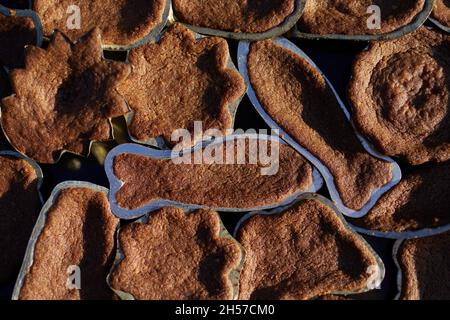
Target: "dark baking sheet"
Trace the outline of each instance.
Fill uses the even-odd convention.
[[[296,39],[292,41],[308,54],[330,80],[345,103],[346,101],[346,89],[350,76],[352,62],[357,54],[366,48],[367,42],[356,42],[329,40],[304,40]],[[42,165],[44,176],[44,181],[42,189],[44,200],[48,198],[53,188],[60,182],[70,180],[77,180],[86,181],[108,187],[108,182],[103,168],[92,155],[87,158],[80,157],[65,153],[56,165]],[[396,279],[397,275],[397,270],[394,264],[392,256],[393,240],[364,236],[382,258],[386,268],[386,276],[381,289],[353,297],[360,299],[394,299],[397,293]],[[269,129],[265,123],[255,110],[248,98],[244,97],[238,110],[235,128],[248,129]],[[244,214],[236,213],[220,213],[223,221],[228,230],[232,232],[236,224]],[[0,286],[0,299],[10,299],[15,279],[11,279],[9,284]],[[124,61],[126,57],[125,52],[106,52],[105,56],[112,59]],[[238,41],[229,41],[231,54],[236,65],[237,47]],[[2,150],[12,149],[4,136],[0,133],[0,145]],[[319,193],[327,197],[329,197],[325,187]],[[80,165],[79,169],[74,169],[74,164]],[[108,145],[112,147],[116,144],[112,142]],[[402,170],[409,170],[402,166]]]

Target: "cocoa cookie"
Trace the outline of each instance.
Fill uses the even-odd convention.
[[[70,187],[62,190],[56,195],[54,200],[47,209],[38,220],[38,224],[43,223],[34,243],[31,261],[24,260],[31,263],[19,284],[18,299],[23,300],[87,300],[112,299],[115,295],[108,287],[106,279],[114,257],[115,242],[114,237],[119,221],[111,213],[106,192],[97,191],[86,187]],[[81,289],[67,287],[68,282],[76,287],[77,283],[69,278],[71,267],[78,267]]]
[[[4,283],[8,281],[13,281],[19,270],[20,265],[23,259],[31,232],[41,209],[41,202],[39,197],[38,186],[39,180],[36,170],[30,163],[23,159],[14,156],[4,155],[0,155],[0,283]]]
[[[450,1],[448,0],[435,0],[435,5],[431,15],[432,19],[433,18],[443,25],[450,28]]]
[[[153,43],[131,50],[128,60],[133,68],[130,77],[119,87],[119,91],[126,100],[133,113],[129,120],[129,130],[131,135],[140,141],[146,141],[152,138],[162,137],[167,145],[173,146],[177,141],[171,141],[171,134],[178,129],[187,129],[192,132],[194,128],[194,121],[202,121],[203,130],[216,129],[225,134],[227,129],[232,129],[234,114],[231,114],[230,107],[238,101],[245,93],[245,84],[239,73],[230,67],[230,59],[227,42],[223,39],[215,37],[204,38],[196,40],[194,34],[180,24],[176,24],[166,31],[159,43]]]
[[[422,27],[416,32],[394,41],[369,44],[369,49],[360,54],[356,60],[353,69],[353,76],[349,86],[349,98],[353,105],[355,124],[361,132],[368,136],[380,151],[387,155],[399,157],[412,165],[417,165],[430,161],[447,161],[450,157],[450,36],[445,34]]]
[[[101,30],[103,43],[109,45],[114,45],[125,46],[132,45],[149,35],[156,27],[164,22],[164,12],[167,1],[163,0],[53,0],[35,0],[33,3],[33,10],[37,12],[41,18],[45,36],[51,36],[55,29],[63,31],[72,41],[74,41],[93,28],[97,27]],[[67,27],[76,24],[76,16],[79,12],[80,17],[79,23],[79,28]]]
[[[42,163],[55,163],[64,150],[83,155],[88,154],[91,141],[98,140],[107,140],[111,138],[110,118],[125,115],[129,111],[125,102],[115,90],[122,80],[126,78],[130,70],[129,66],[123,63],[105,60],[102,55],[100,31],[95,29],[75,44],[70,43],[61,33],[57,32],[46,50],[28,46],[26,58],[26,68],[12,70],[10,76],[14,94],[2,100],[2,126],[11,143],[17,150]]]
[[[196,26],[235,32],[258,33],[267,31],[282,24],[286,18],[294,12],[296,4],[296,0],[273,0],[251,1],[217,0],[173,0],[172,3],[175,16],[181,22]]]
[[[126,293],[139,300],[217,300],[234,299],[233,287],[229,277],[231,272],[237,268],[242,258],[241,248],[235,240],[221,236],[221,224],[219,215],[215,212],[203,210],[199,210],[186,214],[180,209],[168,207],[160,210],[148,217],[148,223],[139,222],[130,224],[120,229],[119,236],[119,245],[123,255],[123,259],[112,271],[109,277],[109,283],[114,290]]]
[[[382,0],[378,1],[368,0],[308,0],[303,13],[298,24],[299,29],[303,32],[322,35],[331,34],[356,35],[374,35],[388,33],[401,28],[413,22],[417,15],[424,10],[426,0]],[[375,28],[367,24],[374,12],[368,10],[373,4],[379,7],[381,15],[381,23],[380,28]]]
[[[24,17],[4,15],[0,11],[0,64],[12,68],[22,67],[24,58],[25,46],[30,45],[36,45],[36,37],[37,37],[34,23],[31,17]]]
[[[385,232],[398,232],[417,231],[423,229],[430,229],[450,225],[450,163],[438,165],[429,168],[419,169],[405,176],[399,184],[382,196],[374,207],[369,212],[366,216],[360,219],[351,219],[351,223],[359,227],[370,230]]]
[[[334,293],[353,293],[365,291],[380,282],[383,276],[383,271],[380,265],[379,259],[368,245],[355,233],[348,228],[334,210],[316,199],[304,199],[280,213],[268,215],[255,215],[243,222],[237,233],[237,238],[246,251],[246,257],[240,279],[240,299],[312,299],[317,297]]]
[[[111,152],[113,156],[112,160],[106,160],[113,168],[107,170],[109,175],[111,171],[110,181],[120,180],[120,188],[111,190],[119,207],[129,210],[141,208],[147,205],[155,205],[162,201],[171,201],[192,205],[198,205],[214,208],[246,210],[261,207],[274,206],[310,189],[313,183],[313,170],[310,164],[290,147],[280,144],[278,150],[279,160],[272,166],[257,159],[250,161],[257,154],[249,149],[256,142],[257,153],[264,148],[254,139],[243,148],[239,148],[244,139],[235,140],[230,143],[217,145],[221,150],[207,148],[198,152],[185,155],[186,158],[168,158],[158,159],[151,149],[143,148],[144,150],[133,153],[117,151],[128,145],[120,146]],[[223,155],[222,162],[215,161],[207,156],[215,153]],[[271,150],[277,146],[268,141],[267,146]],[[235,161],[226,162],[227,154],[232,156]],[[276,152],[269,152],[277,157]],[[248,159],[242,162],[238,159]],[[118,185],[114,182],[112,188]],[[202,162],[198,162],[199,155]]]
[[[296,142],[304,148],[324,165],[329,171],[334,181],[337,191],[345,206],[353,210],[360,210],[369,200],[375,190],[381,188],[392,180],[392,164],[377,158],[368,153],[359,140],[332,90],[321,73],[304,58],[289,49],[285,48],[272,40],[251,43],[246,66],[252,88],[260,104],[267,115]]]
[[[424,238],[406,240],[399,245],[397,252],[397,261],[401,271],[401,290],[399,298],[402,300],[450,300],[450,257],[449,253],[450,243],[450,232],[441,235]]]

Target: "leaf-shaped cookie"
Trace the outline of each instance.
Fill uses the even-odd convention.
[[[27,16],[16,16],[13,10],[6,15],[0,12],[0,64],[1,64],[10,68],[17,68],[22,66],[24,55],[24,47],[27,45],[37,45],[37,32],[35,28],[35,24],[32,18]]]
[[[381,283],[384,273],[381,261],[365,241],[345,225],[342,217],[318,198],[304,198],[289,208],[276,211],[271,214],[259,214],[248,217],[238,226],[237,238],[246,251],[246,257],[240,280],[240,299],[310,299],[320,296],[335,293],[356,293],[373,289]]]
[[[232,299],[234,295],[232,283],[229,278],[231,272],[237,268],[242,258],[241,249],[237,242],[232,239],[221,236],[221,223],[218,213],[205,210],[199,210],[189,213],[185,213],[180,209],[167,207],[160,210],[149,217],[147,223],[138,222],[130,224],[120,229],[119,236],[119,244],[123,257],[112,271],[109,277],[110,287],[119,292],[126,293],[136,299],[152,300],[161,299]]]
[[[50,36],[55,29],[63,31],[66,34],[74,41],[93,28],[98,27],[102,32],[104,44],[123,47],[127,47],[131,45],[135,45],[148,36],[155,30],[163,27],[167,13],[167,0],[90,0],[33,0],[33,10],[37,12],[41,18],[45,36]]]
[[[14,95],[2,100],[2,123],[4,131],[13,146],[19,151],[40,162],[53,163],[57,161],[64,150],[80,154],[88,154],[91,141],[98,140],[106,140],[110,138],[110,118],[124,115],[128,110],[124,101],[116,91],[116,87],[129,73],[129,66],[123,63],[105,60],[102,55],[101,37],[98,29],[94,29],[77,43],[72,45],[61,33],[57,32],[46,50],[31,46],[27,48],[26,63],[25,69],[16,69],[11,72],[11,79]]]
[[[131,51],[129,57],[132,68],[130,76],[119,88],[119,92],[124,96],[133,112],[129,124],[129,129],[132,136],[141,141],[145,141],[152,138],[163,137],[167,145],[173,145],[175,141],[171,141],[171,134],[178,129],[187,129],[193,131],[195,121],[202,121],[203,130],[214,129],[221,130],[225,135],[225,130],[232,128],[234,115],[228,110],[245,92],[245,87],[243,79],[237,71],[229,67],[230,60],[227,42],[223,39],[212,37],[196,40],[194,33],[177,23],[166,31],[159,43],[151,43]]]

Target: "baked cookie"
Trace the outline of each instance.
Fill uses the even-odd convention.
[[[401,271],[401,291],[399,297],[402,300],[450,300],[450,257],[449,253],[450,243],[450,232],[447,233],[435,236],[424,238],[406,240],[399,245],[397,252],[397,261]]]
[[[204,210],[200,210],[189,213],[185,213],[180,209],[168,207],[160,210],[149,216],[147,223],[138,222],[130,224],[120,229],[119,236],[119,245],[122,252],[123,258],[113,269],[109,277],[110,286],[118,293],[126,293],[135,299],[142,300],[227,300],[234,298],[233,286],[230,280],[230,273],[239,266],[242,259],[241,248],[235,240],[221,236],[221,223],[218,213]]]
[[[368,0],[308,0],[302,15],[299,21],[298,26],[301,32],[322,35],[332,34],[353,35],[372,35],[383,34],[395,31],[413,22],[419,13],[423,11],[425,6],[426,0],[382,0],[378,1]],[[381,23],[380,28],[372,28],[368,23],[373,13],[368,8],[376,4],[380,8],[381,18]]]
[[[370,44],[369,49],[360,54],[356,60],[353,69],[353,76],[349,86],[349,97],[353,106],[355,123],[359,130],[368,137],[383,154],[399,157],[411,165],[417,165],[430,161],[442,162],[450,159],[450,35],[435,31],[422,27],[417,31],[395,41],[374,43]]]
[[[237,238],[246,252],[246,257],[240,279],[240,299],[264,300],[283,299],[310,299],[334,293],[355,293],[365,291],[381,282],[383,274],[379,259],[368,245],[355,233],[348,228],[334,210],[316,199],[304,199],[279,214],[253,215],[241,225],[237,232]]]
[[[441,24],[446,27],[450,27],[450,2],[447,0],[435,0],[435,5],[431,15],[432,19],[433,18]]]
[[[133,113],[129,118],[129,130],[131,135],[138,140],[147,141],[153,138],[163,137],[166,145],[172,146],[178,141],[172,141],[171,136],[176,129],[187,129],[193,133],[194,121],[201,121],[204,131],[211,129],[217,129],[226,135],[226,130],[233,128],[234,116],[230,109],[245,93],[245,84],[239,73],[230,67],[231,59],[229,55],[227,42],[223,39],[214,37],[204,38],[196,40],[193,33],[179,24],[175,24],[166,31],[159,43],[153,43],[131,50],[128,59],[132,67],[131,76],[119,87],[119,91],[126,100]]]
[[[164,23],[164,13],[167,1],[165,0],[46,0],[33,0],[33,10],[37,12],[41,18],[43,27],[44,35],[51,36],[55,29],[61,30],[65,34],[73,41],[75,41],[87,32],[96,27],[101,30],[103,43],[107,45],[128,46],[133,45],[141,40],[151,33],[155,28]],[[78,27],[76,18],[78,13],[80,17]]]
[[[106,192],[98,191],[85,187],[70,187],[62,190],[58,193],[39,219],[38,224],[43,222],[33,246],[31,259],[24,262],[32,265],[26,265],[25,273],[18,283],[19,285],[17,298],[21,300],[95,300],[112,299],[115,295],[108,287],[106,278],[113,261],[115,244],[114,236],[119,222],[111,213]],[[79,283],[69,277],[78,269]],[[77,285],[81,285],[81,289],[76,289]],[[68,284],[75,286],[71,288]]]
[[[30,17],[22,17],[11,15],[3,15],[0,11],[0,64],[8,67],[9,68],[15,68],[22,67],[24,58],[25,46],[30,45],[36,45],[37,36],[33,19]]]
[[[0,99],[4,98],[5,97],[11,93],[11,90],[9,81],[8,76],[5,70],[3,70],[0,66]]]
[[[407,232],[442,227],[450,224],[450,162],[442,165],[437,165],[432,167],[419,169],[408,174],[395,187],[384,194],[366,216],[360,219],[352,219],[351,223],[359,227],[369,230],[385,232]]]
[[[309,163],[293,149],[286,145],[264,141],[264,144],[254,139],[234,139],[225,143],[217,144],[199,151],[180,157],[172,157],[162,158],[151,150],[147,148],[131,153],[127,151],[120,152],[121,148],[127,149],[127,145],[120,146],[112,151],[109,156],[113,158],[106,163],[112,167],[106,169],[108,173],[114,175],[109,177],[113,189],[119,182],[120,188],[111,190],[116,203],[121,209],[134,210],[151,205],[158,206],[162,202],[172,201],[189,205],[198,205],[226,210],[238,209],[243,211],[261,207],[272,207],[288,201],[300,193],[309,191],[313,184],[313,169]],[[271,164],[258,158],[258,154],[265,152],[266,145],[269,151],[277,160]],[[242,142],[247,143],[242,147]],[[137,148],[134,144],[130,146]]]
[[[296,142],[327,167],[334,181],[337,191],[345,206],[353,210],[360,210],[371,198],[374,191],[389,183],[393,176],[393,165],[368,153],[359,140],[332,90],[321,73],[305,59],[293,51],[280,45],[273,40],[251,42],[246,65],[250,83],[258,101],[267,115]]]
[[[294,12],[296,4],[296,0],[261,0],[257,1],[213,0],[173,0],[172,2],[174,13],[179,21],[190,25],[209,28],[240,33],[259,33],[267,31],[282,24],[288,16]]]
[[[14,95],[3,99],[2,104],[2,127],[10,142],[17,150],[42,163],[55,163],[64,150],[84,155],[88,153],[91,141],[98,140],[107,140],[111,138],[110,118],[125,115],[129,111],[125,102],[116,91],[116,87],[129,75],[130,67],[124,63],[105,60],[102,55],[100,31],[95,29],[75,44],[71,44],[61,33],[57,32],[46,50],[31,46],[27,48],[26,63],[25,69],[14,69],[10,74]]]
[[[21,263],[23,259],[30,236],[41,208],[41,203],[38,190],[39,178],[35,169],[29,162],[21,158],[14,156],[0,154],[0,283],[4,283],[15,279]]]

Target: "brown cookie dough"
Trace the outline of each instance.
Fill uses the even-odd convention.
[[[437,165],[429,168],[419,169],[405,176],[399,184],[382,196],[374,207],[369,212],[366,216],[360,219],[351,219],[351,223],[365,229],[386,232],[396,232],[415,231],[423,229],[441,227],[450,224],[450,163],[443,165]]]
[[[267,31],[282,24],[286,18],[290,16],[295,10],[295,0],[261,0],[257,1],[251,0],[238,1],[232,0],[173,0],[172,3],[175,16],[181,22],[196,26],[235,32],[255,33],[259,33]]]
[[[0,283],[14,280],[24,256],[30,235],[40,211],[41,207],[41,203],[38,191],[38,184],[39,180],[35,170],[26,160],[10,156],[0,155]]]
[[[28,17],[5,16],[0,12],[0,64],[12,68],[22,67],[24,58],[25,46],[30,45],[36,45],[36,35],[34,23],[32,19]]]
[[[119,222],[111,213],[106,193],[85,188],[65,188],[58,195],[56,200],[47,213],[45,224],[34,246],[33,261],[32,265],[25,276],[19,295],[19,299],[24,300],[87,300],[112,299],[115,295],[107,286],[106,278],[112,264],[115,244],[114,236]],[[67,288],[68,272],[70,266],[78,266],[81,278],[81,290]]]
[[[58,32],[46,50],[34,47],[28,47],[26,59],[26,69],[14,69],[10,74],[14,95],[2,100],[2,124],[5,132],[13,146],[19,151],[40,162],[53,163],[57,161],[62,151],[65,150],[80,154],[87,154],[92,140],[110,140],[110,118],[120,116],[128,112],[125,102],[116,91],[116,87],[129,74],[130,68],[127,64],[106,60],[102,57],[101,38],[98,29],[95,29],[74,45],[67,41],[62,34]]]
[[[361,132],[368,136],[381,152],[390,156],[398,156],[414,166],[429,161],[445,161],[450,159],[450,36],[445,34],[422,27],[417,31],[398,40],[387,42],[372,43],[367,51],[360,54],[353,67],[353,75],[349,88],[349,97],[353,105],[355,123]]]
[[[116,156],[113,161],[113,171],[115,176],[124,183],[115,195],[118,205],[123,208],[135,209],[158,200],[170,200],[188,204],[204,205],[213,208],[228,208],[249,209],[257,207],[274,205],[287,200],[291,196],[308,190],[313,181],[311,165],[293,149],[285,145],[280,145],[278,171],[270,172],[274,175],[263,175],[261,169],[271,167],[259,161],[253,165],[247,160],[244,164],[225,164],[209,163],[197,164],[191,155],[191,164],[178,164],[171,159],[161,160],[142,155],[137,155],[124,153]],[[234,159],[241,158],[242,153],[249,160],[250,155],[248,142],[245,151],[236,149],[244,139],[235,141],[222,151],[224,156],[234,150]],[[204,155],[210,153],[206,150]],[[273,146],[268,142],[269,147]]]
[[[167,0],[33,0],[33,8],[39,15],[42,20],[44,35],[49,36],[57,29],[62,31],[69,36],[72,41],[74,41],[93,28],[97,27],[101,30],[103,43],[110,45],[120,45],[125,46],[134,44],[149,34],[157,26],[163,22],[163,15]],[[74,11],[68,9],[72,6],[79,6],[81,18],[80,28],[68,28],[68,22],[73,23]]]
[[[132,295],[137,300],[224,300],[233,298],[233,288],[229,278],[230,272],[238,267],[241,260],[241,250],[237,242],[229,238],[220,237],[221,224],[219,215],[215,212],[200,210],[186,214],[181,209],[171,208],[164,208],[151,215],[147,223],[132,223],[120,229],[119,236],[119,246],[123,252],[124,258],[112,272],[109,279],[112,288]]]
[[[303,200],[281,213],[273,215],[256,215],[245,221],[238,231],[238,240],[246,251],[246,257],[240,280],[240,299],[308,299],[339,292],[360,292],[366,290],[372,279],[376,279],[377,274],[381,276],[377,258],[368,245],[355,233],[348,228],[332,209],[315,199]]]
[[[229,109],[245,92],[245,84],[239,73],[228,65],[230,60],[227,42],[223,39],[212,37],[196,40],[193,33],[178,23],[168,29],[159,43],[151,43],[131,51],[128,59],[132,66],[131,76],[120,86],[119,91],[127,101],[130,107],[134,112],[129,128],[131,135],[140,140],[146,141],[152,138],[163,137],[167,145],[175,144],[171,139],[172,133],[178,129],[186,129],[193,131],[195,121],[202,121],[203,131],[214,128],[225,134],[225,129],[231,129],[233,125],[233,119]]]
[[[322,162],[331,172],[339,194],[345,206],[355,210],[361,209],[370,198],[374,190],[383,186],[391,180],[392,174],[392,165],[372,156],[364,149],[339,105],[334,94],[322,75],[303,58],[288,49],[282,47],[270,40],[251,43],[247,64],[250,81],[259,101],[264,109],[273,120],[296,141]]]
[[[431,15],[432,19],[433,18],[443,25],[450,28],[450,1],[448,0],[435,0],[435,5]]]
[[[441,235],[424,238],[406,240],[399,246],[397,258],[402,274],[401,292],[399,298],[402,300],[450,300],[450,232]]]
[[[308,0],[303,13],[298,24],[300,31],[308,33],[324,35],[329,34],[362,35],[373,35],[389,33],[407,25],[413,22],[416,17],[424,8],[425,0],[379,0],[375,1],[371,0]],[[377,5],[380,9],[381,13],[381,28],[374,29],[368,27],[368,22],[373,13],[368,13],[368,8],[373,5]]]

